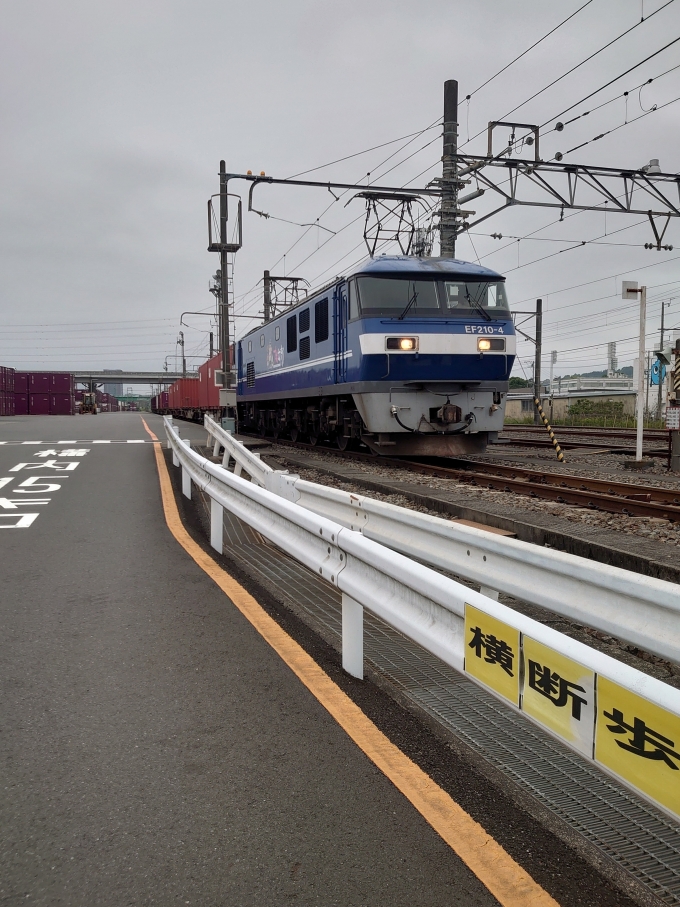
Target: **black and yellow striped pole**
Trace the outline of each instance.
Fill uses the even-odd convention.
[[[564,462],[564,455],[545,414],[542,408],[539,398],[535,397],[534,402],[543,423],[547,430],[557,455],[557,457],[560,462]]]

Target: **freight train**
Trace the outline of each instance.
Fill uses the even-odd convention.
[[[515,333],[502,275],[481,266],[453,259],[383,256],[367,261],[345,277],[337,278],[292,308],[249,332],[236,344],[238,430],[272,437],[303,438],[314,445],[323,439],[344,449],[351,444],[363,444],[376,454],[449,456],[482,451],[502,428],[509,378],[515,355]],[[183,394],[172,386],[166,411],[195,418],[212,408],[198,398],[203,380],[187,379],[192,384],[190,406],[173,406],[170,398]]]

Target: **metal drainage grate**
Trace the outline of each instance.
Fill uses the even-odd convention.
[[[416,703],[491,764],[504,773],[653,892],[665,904],[680,904],[680,825],[644,801],[495,699],[425,650],[373,616],[365,614],[365,659]],[[277,588],[279,592],[328,629],[341,642],[341,593],[267,543],[261,536],[225,511],[225,545],[233,557]]]

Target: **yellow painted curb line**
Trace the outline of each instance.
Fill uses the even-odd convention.
[[[165,518],[172,535],[202,570],[206,572],[364,753],[402,793],[499,902],[504,907],[559,907],[558,903],[458,804],[385,736],[361,710],[330,678],[303,648],[288,635],[264,610],[250,594],[206,553],[188,534],[181,521],[160,443],[155,443],[154,447],[159,476]],[[154,441],[159,440],[143,422]]]

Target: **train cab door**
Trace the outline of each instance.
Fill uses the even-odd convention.
[[[348,341],[348,298],[347,283],[336,285],[334,290],[333,299],[334,350],[334,382],[339,385],[347,380],[347,357],[346,357]]]

